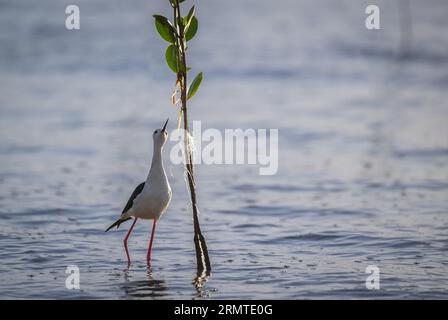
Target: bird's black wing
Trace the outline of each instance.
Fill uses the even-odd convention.
[[[145,185],[145,182],[142,182],[142,183],[138,185],[132,194],[127,203],[125,207],[122,212],[122,213],[126,213],[133,205],[133,202],[136,197],[141,193]]]
[[[128,201],[124,209],[123,210],[122,214],[126,213],[131,207],[132,209],[134,199],[141,193],[144,187],[145,183],[144,182],[140,184],[139,184],[134,191]],[[110,230],[112,228],[116,226],[117,228],[118,229],[121,223],[122,223],[133,218],[129,217],[126,217],[128,218],[120,218],[116,221],[110,226],[106,229],[106,232]]]

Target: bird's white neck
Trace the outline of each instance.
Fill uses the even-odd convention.
[[[160,175],[165,176],[165,172],[163,164],[162,153],[162,146],[160,146],[156,144],[154,144],[154,148],[151,166],[147,179],[147,181],[151,180],[152,179],[160,179]]]

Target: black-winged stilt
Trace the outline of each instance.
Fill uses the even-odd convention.
[[[163,147],[167,139],[168,135],[166,128],[169,119],[167,119],[162,129],[155,130],[153,134],[154,148],[152,161],[150,170],[148,175],[146,181],[139,184],[132,194],[125,207],[120,218],[109,227],[106,232],[116,226],[118,230],[120,224],[134,217],[134,220],[124,239],[124,244],[129,266],[131,262],[128,250],[127,241],[138,219],[153,219],[153,226],[147,256],[147,263],[150,265],[151,250],[157,221],[167,208],[170,202],[172,196],[172,192],[170,186],[163,164],[162,153]]]

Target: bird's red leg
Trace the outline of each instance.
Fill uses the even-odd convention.
[[[154,219],[153,224],[153,226],[150,241],[148,249],[147,260],[148,267],[150,265],[151,251],[153,242],[154,234],[156,227],[156,219]]]
[[[130,266],[131,262],[128,250],[128,244],[127,246],[128,239],[137,221],[137,218],[135,218],[134,221],[126,235],[123,242],[124,242],[125,251],[127,256],[128,262],[128,267]]]

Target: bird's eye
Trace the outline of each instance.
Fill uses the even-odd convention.
[[[158,130],[156,130],[155,129],[154,134],[158,133]]]

